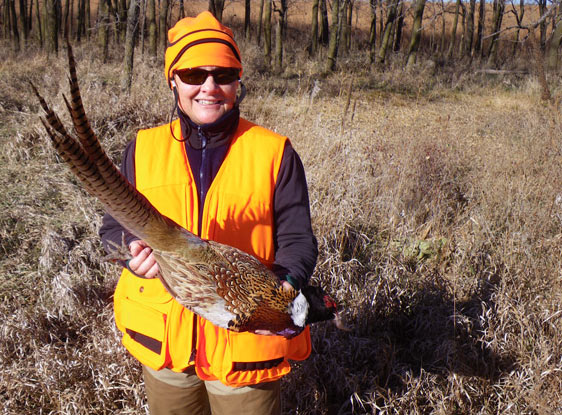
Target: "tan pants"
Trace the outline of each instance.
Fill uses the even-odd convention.
[[[143,372],[149,408],[151,415],[239,415],[281,415],[280,392],[280,381],[269,382],[249,387],[236,388],[228,387],[217,381],[201,381],[191,369],[184,373],[178,374],[166,369],[157,372],[149,368],[143,366]]]

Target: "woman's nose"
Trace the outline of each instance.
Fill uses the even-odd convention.
[[[208,74],[206,79],[205,80],[205,81],[201,86],[202,89],[207,90],[213,90],[218,88],[218,84],[216,83],[212,74]]]

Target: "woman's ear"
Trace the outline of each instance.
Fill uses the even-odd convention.
[[[240,87],[240,92],[236,99],[236,105],[240,105],[240,104],[243,100],[245,96],[247,91],[245,86],[241,80],[238,80]]]

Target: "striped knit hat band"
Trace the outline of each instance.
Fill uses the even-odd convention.
[[[228,67],[242,69],[240,51],[233,37],[232,31],[227,27],[222,25],[210,12],[206,11],[193,18],[188,17],[180,20],[168,32],[168,47],[165,54],[165,76],[169,85],[175,70],[208,66]]]

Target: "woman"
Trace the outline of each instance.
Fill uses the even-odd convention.
[[[255,256],[278,275],[282,286],[299,288],[307,283],[315,265],[317,254],[316,240],[312,232],[307,187],[302,163],[287,138],[255,125],[240,117],[239,109],[245,90],[241,82],[242,60],[231,30],[221,24],[207,11],[195,17],[182,19],[168,33],[169,44],[165,55],[165,77],[173,93],[178,119],[168,124],[139,132],[137,138],[128,145],[124,152],[122,172],[159,211],[199,236],[237,247]],[[181,306],[171,298],[157,278],[158,266],[147,244],[127,232],[107,214],[100,233],[107,250],[109,241],[120,243],[124,234],[132,256],[121,276],[115,292],[115,315],[117,327],[123,332],[123,345],[142,363],[150,414],[231,414],[279,414],[281,410],[280,397],[280,379],[290,371],[288,360],[304,360],[310,353],[309,329],[290,340],[268,333],[235,333],[216,327]]]

